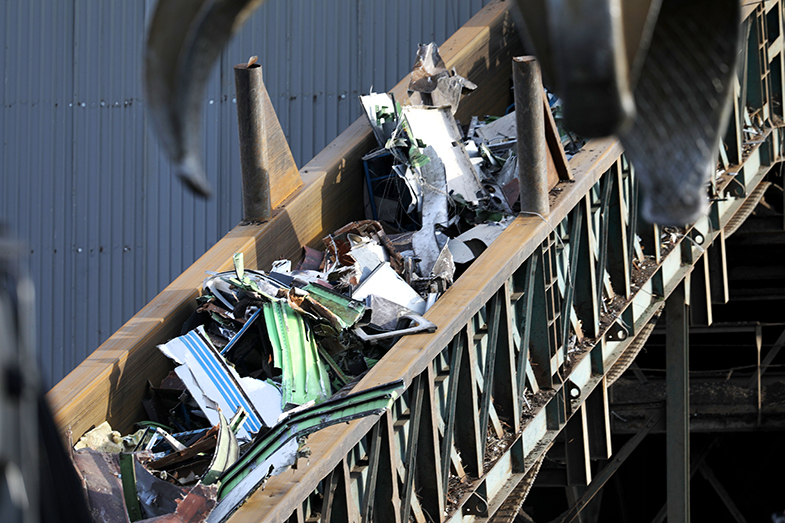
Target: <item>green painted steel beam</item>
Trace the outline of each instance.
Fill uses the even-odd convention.
[[[222,499],[246,477],[253,468],[262,464],[287,442],[294,438],[302,437],[333,425],[372,415],[377,415],[389,409],[403,387],[403,382],[395,382],[370,389],[343,397],[329,400],[308,408],[293,410],[282,420],[260,438],[258,437],[244,456],[226,471],[220,479],[219,499]]]
[[[295,312],[283,299],[264,303],[263,312],[268,334],[273,350],[275,366],[281,368],[283,374],[281,382],[283,409],[314,401],[324,401],[332,395],[329,378],[325,365],[321,360],[314,336],[299,313]]]

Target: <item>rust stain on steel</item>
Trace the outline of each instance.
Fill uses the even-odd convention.
[[[130,523],[126,510],[123,495],[123,489],[121,481],[119,458],[117,454],[99,452],[91,449],[84,449],[73,453],[73,460],[85,491],[92,521],[97,523],[101,522],[110,523],[123,522]]]
[[[370,220],[362,220],[349,223],[337,230],[331,235],[327,236],[322,240],[327,249],[337,260],[350,253],[352,246],[346,235],[350,233],[378,240],[388,252],[390,259],[390,264],[398,274],[402,274],[403,270],[403,258],[392,243],[385,233],[381,225],[378,221]],[[351,264],[354,260],[347,260],[347,264]]]
[[[216,503],[217,490],[217,486],[206,486],[198,483],[183,499],[178,501],[176,513],[156,517],[145,520],[138,523],[200,523],[206,520]]]
[[[303,258],[296,268],[298,270],[319,270],[324,256],[324,252],[303,245]]]

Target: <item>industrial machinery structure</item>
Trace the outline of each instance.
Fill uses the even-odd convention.
[[[768,259],[770,285],[752,292],[756,272],[730,264],[745,255],[731,249],[779,253],[783,242],[782,179],[779,167],[783,152],[783,2],[776,0],[743,5],[742,20],[748,34],[733,97],[733,108],[706,215],[687,227],[663,229],[639,219],[635,171],[616,138],[590,140],[569,162],[569,175],[550,186],[548,215],[521,214],[425,315],[438,326],[437,332],[402,338],[361,380],[355,391],[402,380],[406,388],[386,413],[327,428],[308,437],[310,456],[293,469],[271,478],[234,511],[229,521],[513,521],[534,484],[567,486],[569,505],[559,521],[576,521],[590,513],[591,501],[649,433],[667,431],[667,514],[669,521],[689,521],[690,477],[697,470],[712,478],[700,455],[690,454],[689,431],[783,430],[782,377],[769,371],[785,338],[770,329],[782,329],[782,264]],[[59,427],[79,435],[105,420],[124,431],[138,418],[146,381],[161,379],[171,367],[154,347],[175,335],[192,310],[205,270],[226,270],[233,253],[244,252],[247,266],[267,267],[274,259],[299,257],[300,248],[362,215],[362,157],[374,141],[367,121],[359,120],[299,171],[300,182],[272,198],[272,217],[264,224],[239,225],[163,291],[47,395]],[[462,101],[456,117],[501,113],[511,102],[511,60],[522,53],[507,2],[491,3],[441,46],[444,59],[479,87]],[[722,380],[690,377],[690,329],[700,332],[747,332],[757,357],[752,366]],[[636,368],[634,361],[648,340],[656,341],[664,333],[665,376]],[[770,316],[749,305],[765,297],[772,304]],[[398,99],[405,97],[407,78],[392,90]],[[634,435],[619,447],[613,431]],[[771,211],[766,215],[749,218],[763,204]],[[738,509],[730,500],[728,508],[740,522]],[[746,232],[735,246],[728,237]],[[728,355],[726,367],[740,366]],[[664,314],[664,329],[654,326]],[[636,380],[621,375],[629,368]],[[558,156],[558,143],[548,146]]]

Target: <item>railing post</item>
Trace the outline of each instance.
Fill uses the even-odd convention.
[[[262,81],[262,67],[258,64],[239,64],[234,66],[240,154],[242,174],[243,222],[264,222],[270,220],[271,214],[270,181],[265,160],[266,150],[264,140],[265,133],[262,94],[264,87]]]
[[[543,90],[539,68],[534,57],[530,56],[513,58],[513,74],[517,137],[518,173],[520,191],[521,213],[535,213],[545,217],[549,212],[547,163],[547,148],[545,132],[543,101]]]

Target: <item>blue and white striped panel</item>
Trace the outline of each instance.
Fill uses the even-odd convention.
[[[263,424],[257,411],[226,364],[211,343],[197,330],[193,330],[180,338],[201,367],[217,390],[221,398],[210,398],[219,404],[223,410],[232,414],[241,406],[248,412],[248,418],[246,422],[246,428],[252,433],[256,433],[262,428]]]

